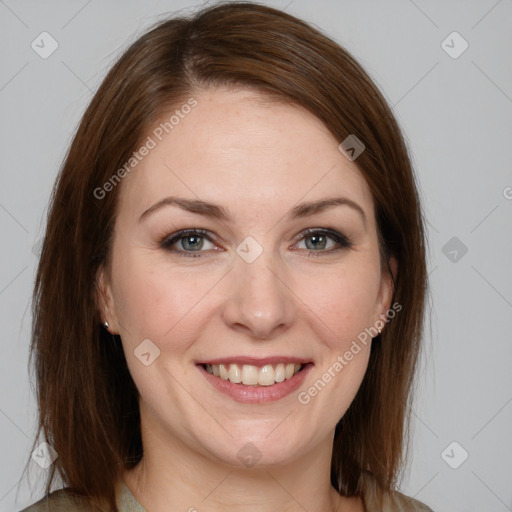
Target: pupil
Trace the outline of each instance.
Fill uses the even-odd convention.
[[[190,235],[184,239],[186,245],[189,245],[189,247],[183,247],[185,248],[194,249],[201,248],[201,244],[197,243],[200,238],[200,237],[194,235]]]
[[[322,242],[325,242],[325,236],[323,235],[313,235],[309,237],[311,238],[310,239],[313,244],[313,248],[318,247],[323,247]]]

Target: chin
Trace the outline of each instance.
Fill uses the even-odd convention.
[[[265,433],[261,434],[255,433],[252,435],[247,431],[239,436],[234,435],[226,442],[221,445],[217,444],[215,446],[203,445],[203,450],[222,463],[239,468],[257,468],[261,469],[279,466],[287,465],[299,456],[306,449],[301,444],[300,438],[295,443],[290,437],[289,433],[286,432],[279,435],[268,434],[265,428]]]

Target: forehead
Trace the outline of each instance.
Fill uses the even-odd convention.
[[[373,217],[373,203],[370,191],[359,169],[338,151],[338,142],[319,119],[303,108],[270,100],[251,90],[216,88],[191,95],[197,103],[193,108],[180,108],[187,103],[187,98],[170,112],[166,112],[142,140],[152,147],[123,181],[119,213],[136,216],[155,202],[169,195],[178,195],[227,205],[229,209],[258,211],[271,205],[276,205],[276,214],[302,200],[314,200],[341,194],[359,203]]]

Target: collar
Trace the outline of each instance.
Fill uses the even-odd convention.
[[[147,512],[145,508],[138,502],[129,489],[122,478],[118,484],[116,495],[116,502],[120,512]]]

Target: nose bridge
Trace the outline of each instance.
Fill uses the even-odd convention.
[[[281,275],[283,266],[276,261],[271,250],[264,250],[252,240],[240,243],[231,278],[229,297],[224,310],[224,320],[229,326],[248,331],[251,336],[258,338],[272,337],[274,331],[283,329],[290,325],[295,316],[295,308],[293,295],[286,285],[285,275]]]

